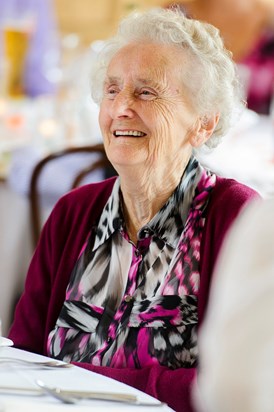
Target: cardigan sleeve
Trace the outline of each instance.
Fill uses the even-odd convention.
[[[86,189],[80,191],[76,190],[60,199],[57,203],[44,226],[37,246],[31,261],[27,275],[23,293],[16,307],[14,320],[8,336],[13,340],[16,347],[38,353],[47,354],[47,336],[54,327],[64,301],[66,289],[76,260],[90,229],[90,212],[83,213],[81,208],[88,202],[85,198],[89,199],[90,193]]]
[[[96,366],[86,363],[76,363],[73,364],[114,379],[134,387],[154,397],[167,404],[177,412],[194,412],[191,400],[191,396],[192,384],[196,376],[196,368],[179,368],[174,370],[161,366],[157,364],[140,369],[118,368],[113,368],[102,366]]]
[[[64,301],[67,286],[74,266],[83,245],[91,229],[93,224],[108,198],[116,178],[112,178],[105,181],[83,186],[72,191],[65,195],[58,201],[44,226],[30,265],[26,279],[24,291],[17,305],[14,320],[8,336],[13,340],[16,347],[41,354],[47,354],[47,341],[49,333],[54,327]]]
[[[259,199],[260,197],[258,193],[252,189],[232,179],[227,179],[218,177],[216,185],[212,194],[206,215],[206,220],[201,243],[201,271],[200,286],[198,300],[198,309],[199,327],[201,326],[207,306],[210,287],[216,263],[225,238],[237,216],[246,206],[251,201],[256,198]]]
[[[14,319],[13,323],[9,332],[9,338],[13,340],[15,346],[19,348],[37,353],[44,353],[45,333],[47,329],[47,323],[49,318],[50,304],[51,299],[54,292],[54,273],[56,272],[54,262],[54,255],[52,245],[52,235],[55,239],[56,235],[54,228],[55,224],[55,214],[59,215],[57,207],[46,223],[44,227],[38,244],[33,256],[28,270],[23,293],[16,307]]]

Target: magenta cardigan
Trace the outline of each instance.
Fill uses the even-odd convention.
[[[115,178],[111,178],[105,181],[80,187],[62,197],[58,202],[43,229],[40,239],[29,268],[25,286],[25,290],[16,308],[14,321],[9,334],[16,347],[38,353],[47,355],[46,349],[48,334],[54,327],[64,301],[66,288],[70,279],[71,273],[83,245],[92,227],[99,216],[111,192]],[[207,216],[201,244],[201,253],[200,268],[201,280],[198,298],[198,316],[200,325],[204,316],[207,303],[209,290],[213,269],[225,234],[243,205],[257,194],[251,189],[233,180],[217,177],[216,185],[211,195],[210,202],[207,208]],[[192,412],[190,391],[192,382],[196,373],[195,368],[173,370],[159,365],[151,366],[141,369],[120,369],[98,366],[82,363],[75,364],[118,380],[137,388],[165,402],[172,408],[178,412]]]

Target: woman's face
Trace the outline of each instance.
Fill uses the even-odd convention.
[[[192,153],[191,139],[196,133],[197,118],[190,103],[189,93],[182,85],[182,75],[184,68],[189,66],[186,62],[186,57],[174,46],[150,44],[131,44],[122,48],[112,59],[108,68],[104,86],[103,98],[100,109],[99,121],[103,135],[106,152],[110,160],[119,173],[121,167],[143,167],[147,169],[160,167],[168,169],[175,166]]]

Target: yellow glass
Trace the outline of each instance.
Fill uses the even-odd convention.
[[[5,55],[7,63],[6,84],[6,88],[7,94],[11,97],[19,97],[25,95],[24,78],[25,61],[29,46],[29,32],[20,28],[4,27],[4,45]]]

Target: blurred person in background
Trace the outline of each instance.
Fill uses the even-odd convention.
[[[55,92],[57,83],[56,74],[56,70],[59,60],[59,41],[54,8],[52,0],[0,0],[0,42],[1,60],[5,59],[6,49],[13,47],[12,53],[23,53],[19,49],[26,46],[22,45],[7,45],[4,40],[4,31],[8,28],[10,32],[9,42],[19,40],[18,31],[26,31],[25,36],[28,37],[26,55],[23,62],[14,62],[18,65],[23,65],[23,89],[13,90],[11,94],[17,96],[25,94],[27,96],[34,97],[45,94],[51,94]],[[7,66],[6,71],[11,70]],[[15,84],[14,88],[18,87]]]
[[[228,49],[232,51],[234,60],[238,63],[240,74],[246,87],[246,92],[248,107],[256,112],[264,114],[269,114],[271,101],[273,96],[274,78],[274,4],[273,0],[190,0],[188,1],[174,2],[167,6],[171,8],[174,3],[179,4],[182,10],[190,17],[211,23],[220,30],[222,36]]]
[[[222,178],[201,166],[194,153],[204,145],[214,148],[233,122],[235,112],[242,109],[241,95],[234,62],[214,27],[186,17],[180,11],[158,9],[130,15],[122,21],[117,35],[106,43],[93,68],[93,98],[100,106],[99,120],[107,156],[119,175],[98,183],[83,186],[62,197],[55,207],[45,225],[29,269],[24,292],[17,307],[14,321],[9,336],[17,347],[67,361],[124,382],[148,393],[166,403],[177,411],[189,412],[193,410],[190,399],[190,387],[195,377],[198,361],[197,330],[202,321],[207,304],[211,275],[226,232],[243,206],[257,195],[253,190],[233,180]]]
[[[239,216],[226,239],[213,278],[208,310],[203,326],[200,331],[199,340],[200,361],[198,377],[195,394],[199,412],[273,412],[274,394],[273,388],[274,376],[274,257],[273,249],[274,239],[274,198],[261,202],[252,202]]]

